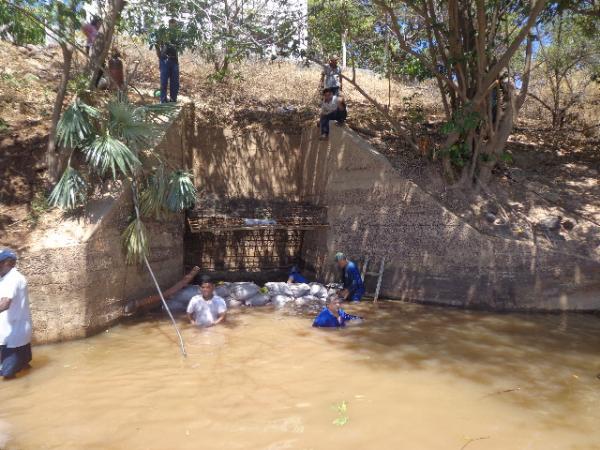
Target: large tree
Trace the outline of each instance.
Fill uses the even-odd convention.
[[[468,184],[487,177],[495,160],[501,156],[519,110],[524,102],[528,90],[533,44],[532,30],[548,3],[544,0],[531,1],[511,0],[372,0],[394,35],[400,49],[418,59],[435,77],[448,123],[444,128],[447,138],[441,151],[447,175],[454,180],[458,172],[463,183]],[[510,61],[519,50],[524,52],[525,63],[523,71],[516,80],[510,69]],[[517,90],[515,79],[520,86]]]

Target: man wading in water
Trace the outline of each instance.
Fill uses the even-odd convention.
[[[363,318],[348,314],[340,307],[340,297],[336,294],[332,294],[327,299],[326,306],[316,318],[313,323],[313,327],[344,327],[347,322],[354,320],[361,322]]]
[[[226,302],[221,297],[214,295],[214,285],[208,276],[203,276],[200,287],[201,295],[197,295],[191,298],[187,308],[187,314],[191,323],[197,326],[203,327],[207,327],[215,325],[221,322],[225,319],[227,308]]]
[[[353,261],[349,261],[344,253],[338,252],[335,256],[335,260],[338,266],[341,270],[341,277],[343,285],[343,290],[339,293],[342,298],[347,301],[359,302],[365,293],[365,287],[360,273],[357,266]]]
[[[15,268],[17,257],[13,251],[6,249],[0,251],[0,375],[7,379],[14,378],[18,372],[29,367],[29,363],[32,359],[31,346],[32,327],[26,278]]]

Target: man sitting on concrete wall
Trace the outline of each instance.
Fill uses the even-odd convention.
[[[24,276],[15,268],[17,257],[13,250],[5,249],[0,251],[0,375],[7,379],[14,378],[18,372],[28,367],[32,357],[31,349],[32,325],[29,304],[27,282]]]
[[[347,301],[352,301],[357,302],[361,300],[365,292],[364,284],[360,273],[357,266],[354,262],[348,260],[345,254],[339,251],[335,256],[335,260],[342,273],[341,274],[343,288],[340,292],[340,297]]]
[[[208,276],[203,276],[200,287],[201,295],[197,295],[191,298],[187,308],[188,318],[192,324],[202,327],[207,327],[215,325],[221,322],[225,319],[227,308],[225,300],[218,296],[214,295],[214,285]]]
[[[332,88],[327,88],[323,90],[323,101],[321,105],[320,118],[318,125],[319,125],[321,134],[320,139],[324,140],[328,138],[330,128],[329,127],[329,122],[335,120],[339,125],[343,124],[347,117],[347,110],[344,97],[340,94],[334,96]]]

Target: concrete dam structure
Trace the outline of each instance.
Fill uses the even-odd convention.
[[[322,281],[333,281],[337,276],[331,259],[336,251],[344,251],[352,258],[386,259],[381,297],[411,301],[499,310],[600,310],[600,263],[572,254],[565,254],[541,245],[484,235],[447,209],[413,182],[399,176],[388,160],[354,132],[345,127],[332,127],[329,141],[319,141],[316,128],[296,133],[259,124],[245,129],[207,128],[195,119],[193,105],[185,105],[179,117],[174,120],[159,146],[162,153],[178,165],[193,171],[201,202],[229,199],[248,199],[308,204],[326,209],[326,227],[302,229],[288,245],[278,244],[257,260],[256,231],[236,232],[237,259],[255,258],[254,274],[260,273],[261,264],[278,256],[277,264],[285,266],[295,259]],[[131,207],[130,199],[124,195],[108,203],[92,206],[94,223],[80,241],[69,245],[35,249],[24,255],[19,264],[29,283],[36,342],[50,342],[89,336],[120,320],[126,301],[153,293],[152,281],[144,269],[126,265],[121,250],[120,236]],[[181,278],[186,267],[201,263],[204,246],[198,244],[197,239],[211,239],[209,235],[191,235],[183,217],[172,217],[167,221],[150,223],[151,261],[162,287],[168,287]],[[251,255],[246,240],[253,232],[255,237]],[[215,233],[215,241],[224,240],[225,233]],[[282,242],[292,238],[282,233]]]

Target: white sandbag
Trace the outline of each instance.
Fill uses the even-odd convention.
[[[293,294],[289,284],[285,282],[269,282],[265,284],[265,286],[271,296],[278,295],[293,297]]]
[[[230,287],[231,283],[223,283],[218,285],[215,289],[215,295],[225,299],[226,298],[231,296],[231,291]]]
[[[291,291],[294,298],[297,298],[302,297],[309,294],[311,289],[309,285],[304,283],[293,283],[288,285]]]
[[[310,295],[323,299],[326,299],[328,294],[327,288],[323,285],[319,283],[314,283],[314,282],[310,284]]]
[[[270,297],[265,294],[259,293],[255,295],[246,300],[245,303],[248,306],[263,306],[267,304],[270,300]]]
[[[259,293],[259,288],[256,284],[248,282],[243,282],[241,283],[234,283],[231,288],[231,296],[235,299],[239,301],[243,302]]]
[[[304,298],[305,297],[299,297],[294,300],[294,304],[297,306],[303,306],[308,304]]]
[[[290,296],[282,295],[275,295],[271,297],[271,300],[272,304],[276,307],[282,307],[289,303],[294,301],[294,298]]]
[[[195,285],[190,285],[178,291],[172,296],[166,300],[170,310],[174,313],[181,313],[186,312],[188,304],[191,298],[196,295],[200,295],[199,287]]]
[[[229,297],[225,299],[227,306],[227,307],[232,309],[241,307],[243,303],[231,297]]]
[[[318,297],[310,295],[305,295],[307,296],[303,296],[302,298],[306,304],[311,303],[316,303],[320,302],[320,299]]]

